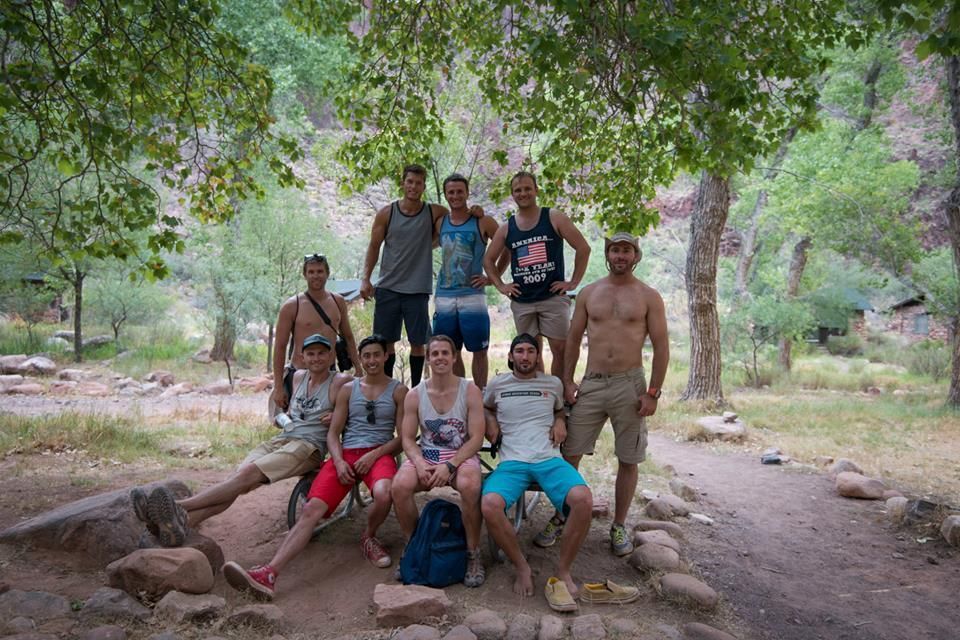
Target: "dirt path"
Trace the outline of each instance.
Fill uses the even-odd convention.
[[[658,464],[672,464],[680,476],[703,491],[703,509],[717,521],[713,527],[687,527],[689,552],[704,579],[719,591],[756,638],[783,640],[837,639],[890,640],[960,638],[960,611],[956,597],[960,590],[960,554],[938,539],[920,544],[917,531],[896,531],[883,521],[883,502],[838,498],[828,476],[761,464],[755,456],[712,452],[708,446],[677,442],[653,433],[649,448]]]

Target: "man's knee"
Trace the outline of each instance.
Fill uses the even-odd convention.
[[[482,482],[479,472],[474,473],[466,473],[457,479],[457,489],[465,503],[468,501],[474,503],[479,501]]]
[[[567,495],[565,502],[569,506],[571,513],[587,511],[591,513],[593,504],[592,493],[587,485],[579,485],[571,488]]]
[[[393,478],[391,489],[392,496],[395,501],[406,499],[412,496],[415,492],[417,481],[417,477],[416,472],[407,467],[403,467]]]
[[[301,513],[299,522],[304,522],[315,523],[320,521],[327,512],[328,506],[325,502],[317,498],[312,498],[307,501]]]
[[[269,481],[267,477],[260,469],[257,465],[251,462],[240,467],[237,471],[235,476],[241,485],[244,493],[252,490]]]
[[[371,492],[375,501],[381,504],[385,502],[389,503],[393,498],[393,482],[389,479],[379,479],[374,485]]]
[[[625,462],[618,460],[618,473],[627,473],[625,474],[633,473],[637,473],[638,469],[638,463]]]
[[[481,498],[481,510],[485,519],[489,520],[498,517],[502,517],[506,506],[505,500],[499,494],[493,493],[488,493]]]
[[[565,339],[548,338],[548,343],[550,347],[551,352],[556,355],[562,354],[565,348]]]

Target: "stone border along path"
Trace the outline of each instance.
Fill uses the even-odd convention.
[[[948,546],[937,533],[893,528],[887,521],[884,502],[853,500],[837,496],[834,480],[825,474],[760,463],[758,455],[716,453],[707,445],[678,442],[656,432],[649,436],[649,454],[658,465],[672,465],[681,479],[701,489],[701,507],[713,516],[714,526],[684,528],[689,558],[694,558],[700,573],[758,638],[776,640],[809,640],[817,638],[855,640],[893,640],[960,637],[957,595],[960,591],[960,550]]]

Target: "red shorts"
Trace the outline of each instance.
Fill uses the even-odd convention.
[[[329,517],[336,509],[339,504],[352,490],[353,485],[345,485],[340,483],[333,460],[329,459],[320,469],[312,484],[306,500],[315,498],[323,501],[328,507],[325,517]],[[392,479],[397,471],[396,461],[392,455],[383,455],[377,459],[362,480],[372,492],[374,486],[380,479]],[[351,466],[364,455],[378,447],[343,449],[342,454],[343,459]]]

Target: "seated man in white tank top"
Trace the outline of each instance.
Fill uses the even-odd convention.
[[[432,375],[409,392],[405,398],[401,434],[404,452],[407,458],[394,478],[392,493],[396,516],[406,540],[410,539],[416,528],[418,513],[414,500],[414,493],[448,485],[459,491],[468,551],[468,561],[464,584],[469,587],[481,586],[485,577],[479,549],[481,524],[480,502],[481,474],[477,454],[483,442],[485,426],[481,392],[475,384],[452,373],[458,350],[452,339],[444,335],[435,335],[427,343],[427,359]],[[415,441],[419,430],[420,442]]]

